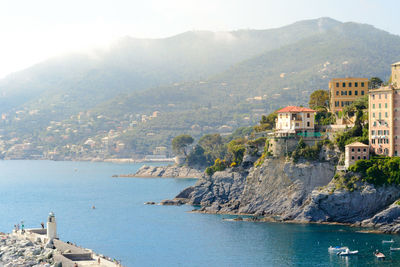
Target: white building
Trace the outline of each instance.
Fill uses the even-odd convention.
[[[312,109],[303,107],[292,106],[288,106],[277,111],[278,115],[276,122],[276,130],[279,135],[283,136],[285,135],[296,134],[300,132],[304,134],[310,133],[314,133],[314,120],[316,111]]]

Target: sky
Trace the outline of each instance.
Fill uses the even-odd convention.
[[[0,0],[0,79],[8,74],[21,70],[51,57],[71,52],[85,51],[93,47],[105,47],[112,41],[124,36],[143,38],[162,38],[193,30],[201,30],[222,31],[244,29],[265,29],[281,27],[301,20],[328,17],[344,22],[348,21],[371,24],[376,27],[400,36],[400,19],[398,19],[398,10],[400,10],[400,1],[396,0],[213,0],[28,0]]]

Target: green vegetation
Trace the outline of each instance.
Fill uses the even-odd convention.
[[[257,132],[260,132],[268,130],[272,130],[275,126],[275,120],[277,119],[277,115],[279,115],[275,112],[272,113],[267,116],[263,115],[259,123],[259,125],[254,126],[254,130]]]
[[[313,109],[321,108],[327,108],[329,105],[329,91],[325,90],[317,90],[310,94],[309,107]]]
[[[194,140],[191,136],[186,134],[181,134],[183,135],[176,136],[172,141],[172,148],[175,153],[179,155],[185,155],[186,157],[186,147],[191,144],[192,144]]]
[[[349,167],[349,170],[356,173],[361,173],[363,181],[376,185],[390,184],[400,185],[400,158],[396,157],[375,157],[369,160],[359,160],[353,165]]]
[[[325,107],[319,107],[321,108],[316,108],[316,110],[315,121],[316,125],[320,126],[334,124],[336,120],[335,115],[327,110]]]
[[[226,158],[229,162],[234,163],[235,166],[241,164],[246,150],[245,145],[246,141],[243,139],[235,139],[228,143],[227,147],[228,149],[228,153]]]
[[[360,177],[351,173],[346,173],[340,172],[335,174],[334,179],[335,188],[333,189],[336,190],[345,189],[351,192],[352,192],[358,188],[358,185],[357,185],[360,180]]]
[[[307,160],[319,160],[319,156],[321,149],[323,145],[323,142],[317,142],[315,145],[311,146],[307,146],[304,141],[301,137],[296,148],[291,154],[291,158],[292,157],[294,162],[296,162],[301,158],[303,158]]]
[[[365,97],[358,99],[348,106],[343,110],[343,115],[349,118],[356,115],[355,124],[354,122],[354,127],[350,129],[336,135],[335,141],[340,150],[344,151],[346,145],[357,141],[363,143],[368,144],[368,122],[367,124],[368,118],[367,112],[368,104],[368,98],[366,95]]]
[[[382,79],[381,79],[378,77],[371,77],[369,80],[369,81],[368,85],[369,89],[375,89],[380,87],[383,83]]]
[[[206,174],[211,176],[213,174],[218,171],[222,171],[226,169],[230,165],[224,160],[222,160],[218,158],[215,161],[214,165],[211,166],[206,168],[205,172]]]

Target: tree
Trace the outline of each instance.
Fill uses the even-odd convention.
[[[369,89],[375,89],[380,87],[383,83],[383,81],[378,77],[371,77],[369,81]]]
[[[174,152],[178,155],[185,155],[186,157],[186,147],[191,144],[192,144],[194,140],[191,136],[186,134],[181,134],[183,135],[176,136],[172,141],[172,148]]]
[[[262,115],[262,117],[260,121],[260,125],[258,125],[254,126],[254,130],[257,132],[261,132],[267,130],[271,130],[274,128],[276,117],[277,119],[277,113],[275,112],[273,112],[268,115],[269,116]]]
[[[326,90],[316,90],[310,95],[309,106],[310,108],[315,109],[319,107],[328,107],[329,96],[329,92]]]

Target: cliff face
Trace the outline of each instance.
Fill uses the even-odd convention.
[[[193,186],[186,189],[175,198],[182,202],[201,206],[202,211],[214,213],[240,213],[253,214],[257,216],[274,216],[282,220],[290,220],[306,222],[330,222],[359,223],[368,226],[377,226],[381,227],[389,222],[393,224],[392,229],[400,229],[396,220],[400,213],[400,206],[396,205],[384,212],[386,208],[400,197],[400,187],[391,186],[375,187],[369,184],[360,183],[357,189],[353,192],[343,189],[335,189],[335,179],[334,181],[335,166],[334,162],[311,162],[295,163],[281,159],[268,158],[260,167],[252,167],[247,171],[235,172],[231,170],[216,173],[210,177],[204,176]]]
[[[204,177],[199,180],[196,185],[184,192],[186,194],[180,194],[176,197],[186,199],[188,203],[202,206],[206,212],[227,212],[248,213],[258,215],[282,215],[286,218],[291,218],[296,216],[300,211],[299,209],[313,189],[322,186],[327,185],[334,175],[334,165],[328,162],[302,163],[297,164],[281,159],[267,159],[261,166],[254,168],[250,168],[249,172],[234,172],[230,170],[222,172],[217,172],[211,177]]]

